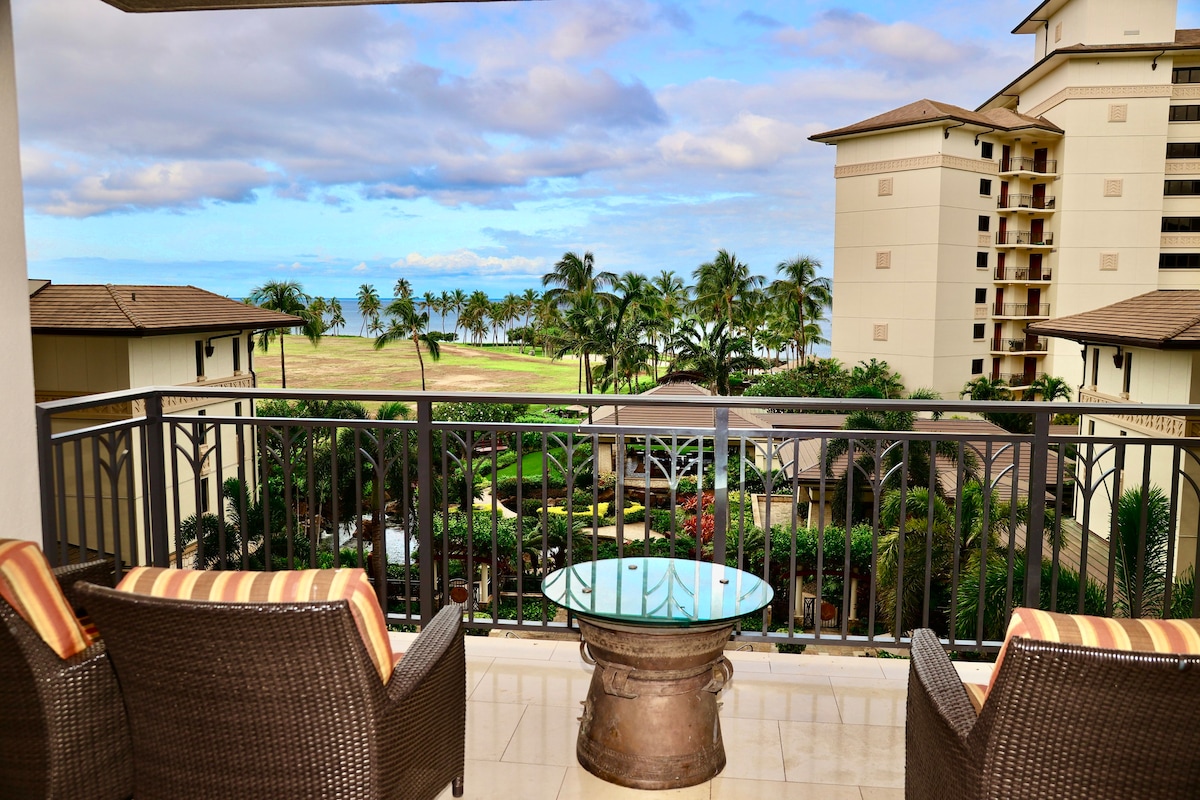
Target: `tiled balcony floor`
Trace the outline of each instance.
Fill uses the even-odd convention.
[[[579,717],[592,672],[581,660],[578,642],[467,637],[468,694],[465,797],[471,800],[617,800],[631,798],[746,800],[902,800],[904,771],[904,737],[907,660],[727,651],[736,675],[720,695],[722,728],[727,757],[727,768],[713,781],[682,790],[647,792],[621,788],[598,779],[581,768],[574,757]],[[986,682],[990,664],[958,664],[969,681]],[[412,635],[394,634],[401,651]],[[448,787],[441,798],[452,798]]]

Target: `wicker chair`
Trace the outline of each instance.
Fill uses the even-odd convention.
[[[132,757],[125,711],[104,644],[98,641],[69,659],[62,660],[7,602],[0,602],[0,797],[10,800],[61,798],[65,800],[120,800],[132,794]],[[62,567],[54,572],[71,606],[79,607],[73,586],[77,580],[112,583],[113,563],[100,561]]]
[[[229,603],[155,598],[87,585],[79,590],[108,645],[129,715],[135,766],[135,796],[140,800],[255,798],[384,798],[388,800],[429,800],[453,782],[455,796],[461,796],[464,767],[466,683],[461,606],[447,606],[424,628],[384,685],[371,661],[345,600],[297,603]]]
[[[908,800],[959,798],[1051,798],[1089,800],[1104,798],[1195,798],[1200,795],[1200,726],[1197,722],[1197,702],[1200,698],[1200,657],[1117,651],[1017,638],[1012,639],[979,715],[936,636],[931,630],[917,630],[912,638],[907,714],[906,793]]]

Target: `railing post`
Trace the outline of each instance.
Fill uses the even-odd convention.
[[[147,477],[148,485],[143,488],[149,498],[149,518],[151,548],[150,563],[158,567],[168,567],[170,548],[167,527],[167,485],[165,440],[163,428],[163,415],[162,394],[155,392],[145,397],[145,432],[148,464]]]
[[[55,509],[55,488],[53,476],[53,456],[51,414],[38,406],[35,410],[36,427],[37,431],[42,539],[42,550],[52,564],[56,565],[59,551],[57,520]]]
[[[421,618],[423,622],[431,621],[437,610],[434,606],[434,554],[433,531],[434,508],[432,402],[420,399],[417,404],[417,413],[418,527],[418,563],[419,569]]]
[[[714,540],[713,562],[723,564],[726,559],[726,543],[729,515],[728,490],[729,407],[716,408],[714,414],[715,431],[714,438]],[[702,485],[698,492],[703,496]]]
[[[1035,412],[1033,438],[1031,444],[1029,468],[1029,520],[1027,525],[1026,546],[1025,590],[1024,603],[1025,607],[1038,608],[1040,604],[1042,556],[1043,552],[1046,482],[1049,441],[1050,411]]]

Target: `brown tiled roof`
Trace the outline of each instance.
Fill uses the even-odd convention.
[[[619,407],[619,419],[621,427],[713,428],[715,423],[713,408],[686,405],[640,406],[623,406]],[[690,397],[711,396],[711,392],[689,381],[662,384],[647,391],[643,395]],[[769,427],[750,411],[733,408],[729,410],[729,428],[758,429]],[[593,418],[593,425],[617,425],[617,415],[613,405],[599,408]]]
[[[1026,116],[1007,109],[995,109],[984,112],[973,111],[949,104],[924,99],[855,124],[809,137],[815,142],[850,135],[942,121],[952,121],[978,125],[1006,131],[1034,128],[1056,133],[1062,133],[1062,129],[1045,119]]]
[[[48,282],[30,296],[31,332],[45,334],[98,334],[124,336],[144,336],[186,332],[205,332],[236,329],[243,330],[275,329],[299,326],[304,322],[299,318],[249,305],[191,286],[95,285],[57,285]]]
[[[1120,344],[1158,349],[1200,349],[1200,290],[1157,290],[1091,311],[1030,324],[1025,330],[1033,334],[1096,343]]]

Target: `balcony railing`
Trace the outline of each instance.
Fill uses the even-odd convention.
[[[1010,194],[998,198],[998,208],[1010,210],[1018,209],[1037,210],[1055,210],[1055,196],[1037,196],[1029,194]]]
[[[997,352],[1046,352],[1048,348],[1047,342],[1043,340],[1019,339],[1004,339],[993,339],[991,345],[991,350]]]
[[[49,402],[37,407],[44,546],[54,563],[111,554],[122,569],[138,564],[215,569],[281,569],[359,565],[367,568],[391,624],[422,624],[457,591],[474,610],[473,627],[489,631],[562,630],[568,626],[540,593],[541,577],[555,567],[607,557],[650,555],[729,563],[763,577],[775,588],[775,602],[765,611],[742,621],[734,637],[741,642],[903,645],[913,627],[934,627],[954,649],[995,650],[1014,606],[1031,604],[1061,611],[1140,616],[1200,610],[1169,578],[1197,557],[1195,539],[1119,528],[1114,499],[1136,487],[1146,497],[1157,480],[1172,520],[1195,519],[1200,491],[1186,476],[1200,457],[1200,439],[1052,435],[1049,421],[1056,412],[1145,419],[1147,429],[1161,429],[1157,421],[1200,418],[1200,408],[1127,405],[624,396],[619,407],[568,421],[516,422],[519,407],[603,404],[602,396],[346,393],[172,387]],[[911,413],[912,429],[842,430],[836,413]],[[1107,538],[1165,547],[1131,571]],[[981,412],[1007,414],[1024,434],[964,422],[960,417]],[[407,403],[408,416],[379,420],[351,401]],[[946,424],[928,418],[933,411],[956,419]],[[820,608],[826,626],[804,610]],[[235,401],[254,414],[233,415]]]
[[[1010,230],[1002,232],[997,232],[996,245],[1053,246],[1053,232],[1038,233],[1024,230]]]
[[[1034,270],[1028,267],[1005,267],[996,269],[995,280],[1000,281],[1027,282],[1050,281],[1052,277],[1052,270],[1048,267],[1042,267]]]
[[[1025,387],[1029,386],[1039,379],[1045,377],[1046,373],[1042,372],[1023,372],[1021,373],[999,373],[998,378],[1002,380],[1010,387]]]
[[[1049,303],[997,303],[994,307],[994,315],[998,317],[1020,317],[1025,318],[1049,316]]]
[[[999,172],[1003,173],[1018,172],[1029,172],[1037,174],[1057,174],[1057,161],[1053,159],[1037,159],[1029,157],[1010,157],[1001,159],[1000,163]]]

